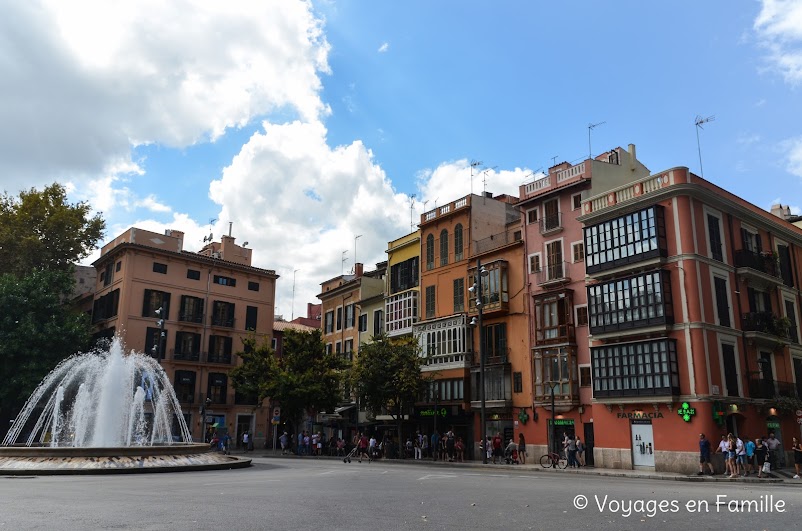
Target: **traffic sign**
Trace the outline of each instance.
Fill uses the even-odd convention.
[[[797,411],[796,409],[796,416],[798,417],[802,417],[802,409],[798,409]]]
[[[802,426],[802,417],[798,417],[797,420],[798,424],[801,424]]]

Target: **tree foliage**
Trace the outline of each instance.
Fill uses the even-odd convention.
[[[426,379],[422,376],[418,345],[414,338],[404,338],[392,339],[384,335],[374,336],[372,342],[360,345],[358,357],[351,371],[350,379],[353,388],[361,403],[375,416],[385,411],[398,421],[404,413],[403,406],[415,403]]]
[[[341,396],[344,365],[342,359],[337,354],[327,353],[320,330],[301,332],[290,329],[284,331],[282,356],[278,357],[266,342],[259,343],[255,337],[245,338],[245,351],[236,353],[244,362],[229,373],[236,390],[256,396],[260,404],[268,396],[280,404],[283,416],[296,420],[306,411],[333,411]]]
[[[66,191],[62,185],[55,183],[40,191],[33,189],[21,192],[18,199],[5,193],[0,198],[0,274],[12,274],[20,278],[35,269],[45,269],[69,271],[74,263],[88,256],[102,236],[106,224],[99,213],[90,218],[91,206],[83,201],[73,205],[67,202]]]
[[[87,315],[71,308],[65,301],[75,284],[70,272],[37,270],[22,278],[7,274],[0,276],[0,380],[3,384],[0,388],[0,418],[4,419],[3,430],[8,426],[7,420],[13,418],[40,381],[63,359],[90,346],[90,323]]]

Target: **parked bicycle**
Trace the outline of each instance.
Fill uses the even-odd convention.
[[[543,468],[554,468],[565,469],[567,466],[567,459],[563,456],[557,453],[548,453],[543,455],[540,459],[540,463]]]

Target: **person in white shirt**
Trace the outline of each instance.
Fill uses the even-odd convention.
[[[371,437],[369,440],[369,460],[375,459],[376,457],[376,447],[377,441],[375,437],[375,435],[371,435]]]
[[[721,440],[716,450],[716,453],[722,453],[724,458],[725,468],[724,476],[728,476],[731,475],[730,463],[728,457],[728,452],[729,444],[726,435],[721,435]]]
[[[736,469],[742,472],[743,477],[747,475],[746,470],[746,450],[745,446],[743,442],[740,438],[736,438]]]

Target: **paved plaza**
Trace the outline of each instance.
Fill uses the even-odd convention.
[[[171,530],[308,529],[518,529],[640,529],[646,527],[679,528],[775,529],[797,527],[802,508],[802,488],[780,483],[692,482],[565,473],[510,466],[455,466],[408,462],[343,463],[332,459],[272,458],[255,453],[252,467],[240,470],[151,474],[85,476],[21,476],[0,478],[0,529],[167,529]]]

